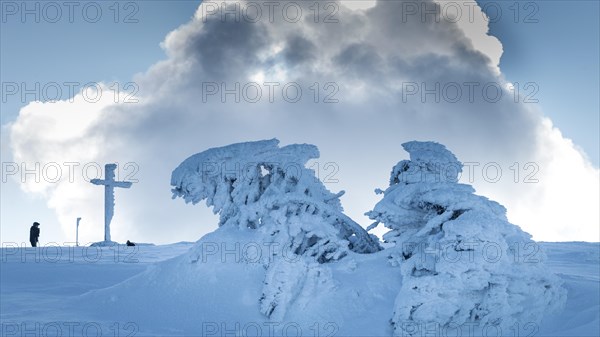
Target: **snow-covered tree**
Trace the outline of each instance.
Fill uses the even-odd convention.
[[[368,234],[363,228],[344,214],[339,198],[344,193],[333,194],[316,178],[314,171],[305,167],[308,160],[319,157],[318,149],[314,145],[302,144],[289,145],[280,148],[276,139],[235,144],[205,151],[187,158],[173,173],[171,181],[174,197],[182,197],[187,202],[197,203],[203,200],[220,217],[219,225],[258,230],[271,242],[277,243],[278,247],[269,257],[261,302],[261,311],[269,317],[282,318],[288,305],[294,301],[305,282],[311,282],[310,278],[328,274],[318,265],[341,259],[350,252],[369,253],[380,250],[377,238]]]
[[[384,235],[385,241],[396,244],[389,251],[389,261],[400,268],[403,278],[401,289],[397,296],[391,322],[396,335],[422,335],[437,329],[438,333],[465,335],[473,331],[485,334],[519,335],[534,332],[544,313],[561,308],[567,295],[557,278],[544,267],[544,254],[527,233],[507,221],[505,207],[476,194],[472,186],[457,183],[463,164],[441,144],[430,142],[407,142],[403,146],[410,155],[410,160],[400,161],[391,171],[390,186],[383,193],[384,197],[367,216],[376,221],[372,227],[381,222],[391,230]]]

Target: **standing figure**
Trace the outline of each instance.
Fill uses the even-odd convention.
[[[41,225],[37,222],[34,222],[30,229],[30,242],[32,246],[33,247],[37,247],[37,244],[39,240],[40,231],[39,226]]]

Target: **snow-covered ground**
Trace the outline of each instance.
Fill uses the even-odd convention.
[[[321,284],[304,284],[301,293],[282,320],[267,319],[260,311],[259,301],[265,270],[263,264],[254,262],[259,237],[253,232],[221,228],[201,239],[206,243],[201,260],[191,263],[189,250],[194,244],[184,243],[156,246],[117,247],[74,247],[18,248],[8,245],[1,249],[0,290],[0,317],[3,336],[146,336],[150,335],[195,336],[295,336],[300,334],[308,336],[378,336],[392,334],[389,318],[402,280],[398,269],[390,267],[379,255],[386,251],[366,255],[354,254],[319,270],[328,275]],[[539,243],[549,257],[545,264],[564,281],[568,294],[566,307],[561,313],[546,317],[540,326],[523,323],[513,331],[503,333],[512,336],[600,336],[600,243],[572,243]],[[442,331],[429,326],[420,336],[469,336],[469,331]],[[486,335],[494,336],[497,332],[489,330]],[[290,273],[295,269],[290,260]]]

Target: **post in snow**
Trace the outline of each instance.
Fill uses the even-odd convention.
[[[76,221],[76,246],[79,246],[78,241],[78,230],[81,218],[82,217],[78,217]]]
[[[96,185],[105,185],[105,233],[104,242],[111,242],[110,229],[110,223],[114,214],[114,187],[130,188],[132,184],[131,182],[115,181],[115,170],[117,166],[116,164],[105,164],[105,179],[93,179],[89,182]]]

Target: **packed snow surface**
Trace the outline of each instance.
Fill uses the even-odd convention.
[[[24,329],[38,329],[34,336],[56,336],[51,327],[62,327],[62,336],[67,336],[71,325],[74,336],[96,336],[95,329],[100,328],[103,336],[114,336],[117,330],[121,336],[232,336],[226,332],[238,328],[240,336],[269,336],[279,335],[296,336],[296,328],[302,329],[303,336],[314,336],[318,327],[321,336],[390,336],[393,332],[388,320],[401,285],[401,278],[396,268],[381,259],[383,253],[356,255],[328,266],[329,280],[324,284],[313,284],[298,301],[300,305],[283,320],[270,320],[259,313],[259,300],[265,271],[261,263],[252,263],[256,255],[248,249],[244,253],[243,245],[255,239],[250,233],[221,228],[203,238],[201,242],[208,243],[204,259],[192,264],[187,253],[194,243],[151,246],[122,247],[118,252],[108,247],[19,248],[5,247],[1,249],[0,296],[0,318],[3,336],[25,336]],[[600,264],[598,243],[564,242],[560,243],[538,243],[548,256],[545,267],[559,276],[568,292],[566,306],[562,312],[547,317],[537,326],[520,326],[519,336],[600,336]],[[426,336],[446,336],[441,331]],[[469,336],[467,330],[458,336]],[[188,271],[197,276],[190,279]],[[226,248],[219,245],[223,242],[227,242]],[[487,335],[495,336],[492,329]],[[515,336],[511,330],[508,336]]]

